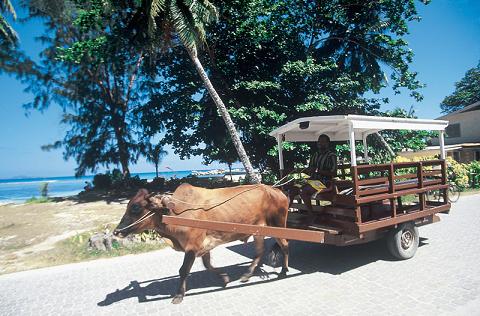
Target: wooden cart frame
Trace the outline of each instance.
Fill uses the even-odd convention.
[[[306,207],[299,198],[295,200],[289,213],[287,228],[283,228],[198,220],[163,215],[163,223],[213,230],[283,238],[343,246],[371,241],[389,235],[389,250],[397,257],[403,259],[410,258],[415,253],[419,238],[417,227],[439,221],[438,213],[449,213],[450,205],[447,198],[448,188],[444,141],[444,131],[448,125],[448,121],[350,115],[344,116],[327,116],[302,118],[286,124],[269,133],[277,139],[280,174],[284,175],[283,142],[313,142],[322,134],[328,135],[332,141],[348,141],[350,148],[350,164],[339,166],[339,177],[333,181],[333,190],[319,194],[315,199],[331,201],[329,205],[318,203],[312,207],[314,211],[321,213],[320,223],[305,226],[299,219]],[[382,130],[428,130],[438,132],[440,147],[440,159],[420,162],[397,163],[370,165],[367,150],[364,150],[363,164],[357,166],[356,142],[360,140],[367,149],[367,136]],[[428,201],[425,196],[431,190],[439,190],[442,194],[442,201]],[[415,201],[406,205],[403,201],[406,196],[415,197]]]

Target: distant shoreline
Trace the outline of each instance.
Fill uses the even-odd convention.
[[[48,181],[48,196],[53,198],[58,197],[66,197],[75,196],[83,190],[87,182],[93,182],[94,175],[90,175],[77,178],[73,176],[47,177],[12,178],[4,179],[0,179],[0,205],[11,204],[23,204],[27,200],[31,198],[40,196],[40,185]],[[176,178],[180,179],[195,174],[200,177],[220,177],[225,174],[216,172],[213,175],[212,171],[217,171],[220,169],[216,169],[163,171],[159,172],[159,176],[167,179]],[[155,172],[145,172],[141,173],[132,173],[131,176],[137,176],[148,181],[153,179],[157,176]]]
[[[16,176],[4,178],[0,178],[0,183],[7,182],[15,180],[48,181],[51,179],[55,180],[60,179],[69,179],[73,178],[78,179],[85,179],[92,178],[96,175],[86,175],[79,177],[63,175],[61,176],[54,176],[50,177],[46,176],[25,176]],[[159,171],[159,174],[176,173],[188,173],[192,174],[194,172],[206,172],[214,170],[218,170],[221,168],[215,168],[211,169],[199,169],[177,170],[163,171]],[[137,175],[141,177],[143,175],[155,174],[155,172],[133,172],[130,176],[135,176]],[[107,171],[103,172],[98,173],[106,173]]]

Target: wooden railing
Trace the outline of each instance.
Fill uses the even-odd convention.
[[[439,190],[442,192],[444,204],[447,204],[447,188],[446,165],[444,160],[430,160],[432,161],[414,162],[405,162],[374,165],[363,165],[351,167],[351,171],[353,183],[353,194],[355,197],[355,205],[358,223],[362,222],[360,209],[361,205],[377,201],[390,200],[391,216],[394,219],[397,215],[397,199],[401,205],[400,197],[415,194],[419,196],[418,210],[423,211],[426,207],[426,202],[425,195],[428,191],[435,190]]]

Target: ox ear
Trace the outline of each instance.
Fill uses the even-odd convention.
[[[156,194],[155,192],[149,193],[148,194],[148,190],[146,196],[145,194],[145,199],[149,200],[151,198],[155,196]]]
[[[135,199],[144,197],[148,195],[149,193],[147,189],[143,188],[142,188],[140,189],[139,189],[134,198]]]

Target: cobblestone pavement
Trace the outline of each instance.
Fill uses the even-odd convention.
[[[187,295],[181,305],[170,304],[171,296],[177,287],[178,271],[184,254],[168,249],[145,254],[93,261],[29,271],[0,276],[0,315],[223,315],[246,315],[269,314],[309,315],[313,314],[354,315],[480,315],[480,195],[462,197],[454,206],[450,215],[441,215],[442,222],[420,228],[421,244],[414,258],[404,261],[395,261],[389,255],[382,241],[345,248],[298,242],[291,242],[290,274],[286,279],[276,279],[275,269],[266,266],[249,283],[243,284],[238,281],[253,254],[253,245],[233,244],[215,249],[212,254],[214,264],[224,267],[234,280],[223,290],[217,277],[204,270],[200,260],[196,261],[189,279]]]

